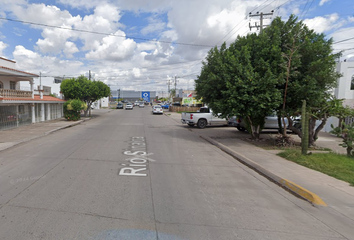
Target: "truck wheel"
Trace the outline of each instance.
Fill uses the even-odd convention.
[[[195,124],[188,123],[190,124],[187,124],[191,127],[193,127]]]
[[[208,122],[204,119],[200,119],[197,124],[198,127],[202,129],[206,127],[207,123]]]
[[[235,127],[240,131],[245,132],[247,130],[243,127]]]

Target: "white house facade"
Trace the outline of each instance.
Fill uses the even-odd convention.
[[[352,61],[350,62],[339,62],[337,65],[337,71],[342,74],[342,77],[338,80],[337,84],[337,88],[335,90],[335,96],[339,99],[345,99],[344,104],[354,108],[354,84],[353,80],[354,74],[354,62]]]
[[[39,91],[41,94],[35,94],[35,85],[34,78],[38,78],[38,75],[22,71],[16,69],[16,62],[0,57],[0,130],[3,130],[33,123],[56,119],[63,117],[63,105],[65,101],[48,95],[43,95],[43,89]],[[29,90],[20,90],[20,83],[27,83]]]
[[[336,69],[338,73],[342,74],[342,77],[338,79],[337,83],[337,87],[334,90],[334,96],[338,99],[344,99],[343,104],[348,106],[352,108],[354,108],[354,83],[353,79],[354,75],[354,61],[345,61],[341,62],[337,62]],[[337,127],[339,123],[339,119],[335,117],[330,117],[327,121],[327,122],[323,130],[323,131],[328,132],[332,130],[331,125],[332,124]],[[351,123],[353,119],[346,119],[346,123]]]

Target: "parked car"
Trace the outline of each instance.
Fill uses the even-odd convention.
[[[166,104],[162,104],[161,107],[164,109],[169,109],[169,104],[167,102]]]
[[[159,105],[154,105],[152,108],[152,113],[155,114],[163,114],[163,110],[161,106]]]
[[[209,125],[227,125],[227,120],[224,118],[219,117],[219,114],[214,114],[212,110],[206,107],[202,107],[196,112],[191,112],[193,113],[187,112],[182,112],[182,116],[181,120],[182,124],[187,124],[192,127],[192,126],[196,125],[200,128],[202,129]]]
[[[131,103],[127,103],[125,107],[125,110],[133,110],[133,104]]]
[[[144,108],[145,106],[144,102],[143,102],[139,104],[139,108]]]
[[[124,107],[123,103],[118,103],[116,109],[123,109]]]
[[[228,125],[231,126],[235,127],[240,131],[246,131],[246,127],[244,119],[241,117],[237,117],[235,116],[228,119]],[[266,115],[265,122],[263,129],[279,129],[278,118],[276,114],[267,116]],[[288,125],[288,121],[286,117],[285,120],[286,128]]]

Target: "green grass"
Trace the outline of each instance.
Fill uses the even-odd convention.
[[[342,155],[333,153],[314,153],[310,155],[302,155],[299,150],[290,149],[280,153],[278,155],[284,158],[294,162],[301,165],[323,173],[333,177],[340,180],[350,183],[350,185],[354,186],[354,158],[347,157],[346,155]]]

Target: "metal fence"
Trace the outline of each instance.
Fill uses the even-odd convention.
[[[18,127],[23,125],[27,125],[32,123],[32,111],[31,104],[19,104],[21,105],[12,104],[14,105],[0,106],[0,130],[5,130]],[[57,119],[63,117],[63,104],[51,103],[53,104],[49,104],[50,112],[50,120]],[[40,103],[35,103],[35,122],[42,122],[42,114],[44,114],[44,119],[49,120],[47,112],[47,104],[45,104],[43,113]]]
[[[4,130],[18,127],[19,126],[31,124],[31,117],[32,113],[31,109],[30,104],[25,104],[21,105],[18,105],[0,106],[0,130]]]
[[[51,120],[56,119],[63,117],[63,104],[59,104],[53,103],[55,104],[50,104],[50,116]]]

